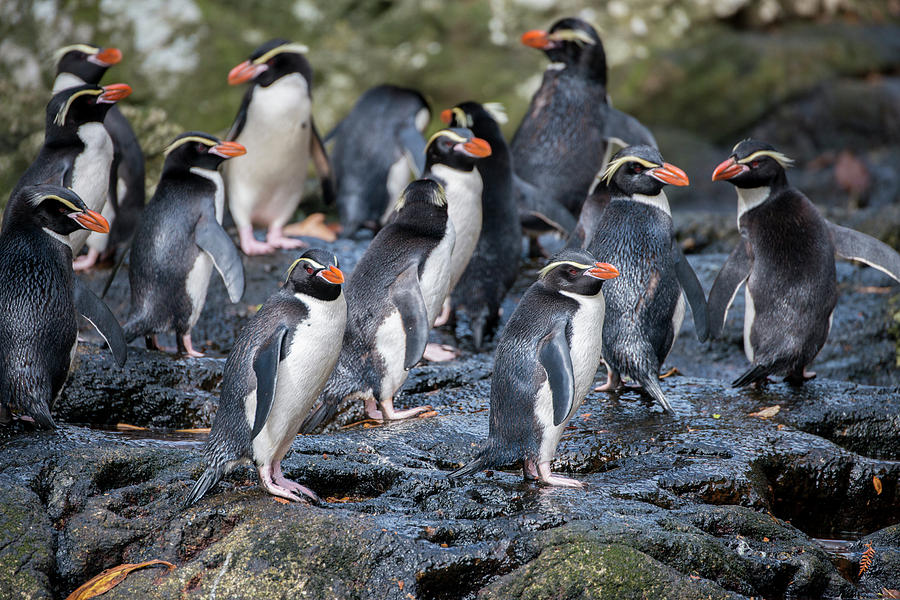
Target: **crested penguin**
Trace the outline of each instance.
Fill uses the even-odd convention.
[[[336,198],[343,236],[350,237],[362,226],[377,231],[393,212],[393,203],[410,180],[410,172],[417,178],[423,174],[425,158],[425,141],[423,133],[430,120],[430,107],[421,93],[412,89],[384,84],[369,89],[359,98],[348,115],[326,137],[325,142],[334,141],[331,157],[336,187]]]
[[[111,230],[108,236],[90,234],[87,240],[88,253],[76,258],[73,267],[77,271],[92,267],[103,253],[114,254],[116,248],[124,244],[131,236],[145,204],[145,170],[144,157],[136,135],[127,119],[117,106],[112,106],[108,111],[103,123],[113,143],[113,161],[107,200],[102,213],[110,224]],[[109,67],[120,62],[123,54],[117,48],[109,47],[102,48],[91,44],[75,44],[58,49],[54,54],[57,60],[57,74],[53,86],[53,93],[88,83],[97,85]]]
[[[227,139],[236,141],[248,149],[248,155],[228,164],[224,171],[230,212],[238,228],[241,248],[248,255],[271,253],[276,248],[292,249],[305,246],[304,241],[284,236],[283,227],[293,215],[301,200],[310,157],[320,177],[324,201],[330,205],[334,200],[330,163],[312,117],[312,69],[305,56],[308,47],[281,39],[273,39],[258,47],[249,58],[232,69],[227,77],[230,85],[250,83]],[[266,242],[257,241],[253,235],[253,224],[268,227]]]
[[[428,406],[395,411],[392,400],[405,381],[409,371],[423,357],[429,332],[449,291],[451,262],[456,237],[454,225],[448,214],[448,199],[441,184],[429,178],[410,182],[397,203],[395,216],[375,236],[349,278],[347,285],[348,319],[338,363],[325,386],[319,406],[308,417],[300,430],[306,433],[331,420],[344,400],[363,400],[368,418],[388,420],[407,418],[425,411]]]
[[[862,233],[830,223],[803,193],[789,184],[784,170],[794,162],[767,143],[750,139],[737,143],[729,157],[714,169],[712,181],[727,181],[735,186],[738,198],[737,221],[742,240],[729,256],[716,278],[709,296],[709,318],[712,338],[720,336],[728,309],[742,284],[746,283],[743,337],[745,353],[752,366],[731,385],[738,387],[766,380],[769,374],[785,375],[790,382],[800,383],[815,375],[806,370],[826,341],[838,295],[834,256],[861,261],[900,281],[900,255],[884,243]]]
[[[604,288],[606,316],[603,326],[603,356],[608,372],[607,383],[597,389],[607,391],[617,389],[621,384],[620,375],[625,374],[640,384],[665,410],[673,412],[658,383],[659,369],[669,353],[680,330],[685,310],[683,291],[690,304],[698,338],[703,342],[707,336],[707,314],[705,293],[676,241],[669,205],[663,187],[667,184],[687,187],[689,180],[682,170],[664,161],[656,149],[649,146],[629,146],[620,151],[612,158],[603,177],[610,190],[611,198],[602,215],[601,221],[587,247],[588,251],[616,264],[622,276]]]
[[[550,486],[581,487],[582,482],[552,474],[550,466],[565,427],[589,390],[601,360],[601,333],[604,317],[604,282],[619,275],[615,266],[596,261],[588,252],[578,249],[567,249],[554,256],[540,272],[539,279],[527,290],[501,333],[496,350],[491,384],[489,436],[476,458],[449,475],[455,479],[494,466],[500,466],[522,460],[526,479],[538,479]]]
[[[491,155],[478,161],[476,167],[483,181],[481,202],[482,212],[482,224],[476,247],[467,267],[452,293],[452,307],[468,313],[475,348],[480,350],[485,340],[493,336],[499,322],[502,300],[515,281],[519,268],[521,249],[521,227],[513,191],[512,172],[509,150],[500,128],[507,120],[501,105],[489,103],[464,102],[440,113],[444,123],[453,127],[466,127],[490,145]]]
[[[603,45],[595,29],[579,18],[564,18],[553,24],[549,31],[533,30],[522,34],[523,45],[542,50],[551,62],[544,73],[542,82],[512,139],[511,146],[522,225],[530,233],[553,231],[566,234],[574,230],[581,207],[597,172],[602,172],[613,145],[620,146],[643,144],[657,146],[653,134],[634,118],[610,107],[607,91],[607,63]]]
[[[166,157],[161,178],[138,226],[131,249],[129,276],[131,295],[130,313],[124,329],[129,342],[138,336],[145,336],[148,348],[160,349],[155,334],[175,329],[179,352],[195,357],[204,356],[192,346],[191,331],[202,312],[213,266],[220,272],[232,302],[240,301],[244,288],[244,274],[240,254],[221,224],[224,211],[224,183],[217,169],[225,160],[245,155],[245,148],[236,142],[223,142],[214,136],[199,132],[188,132],[178,136],[165,150]]]
[[[299,502],[301,494],[318,501],[313,491],[283,476],[281,462],[337,361],[347,316],[347,305],[342,289],[344,278],[335,257],[320,249],[310,249],[293,262],[280,289],[267,300],[241,331],[226,362],[218,410],[204,452],[208,465],[186,500],[185,506],[193,505],[229,471],[239,464],[252,462],[258,471],[261,486],[272,495]]]
[[[12,195],[25,186],[47,183],[68,187],[75,191],[89,209],[98,212],[102,211],[106,202],[114,153],[112,140],[103,124],[108,111],[115,103],[131,94],[131,87],[122,83],[100,86],[89,84],[65,89],[55,94],[47,105],[44,143],[38,155],[19,180]],[[84,245],[90,231],[78,228],[65,239],[75,257]]]
[[[89,209],[73,190],[55,185],[22,186],[14,193],[6,207],[0,233],[0,334],[0,421],[7,422],[14,414],[43,428],[55,428],[50,409],[66,381],[77,345],[76,312],[85,316],[106,339],[119,365],[124,365],[127,353],[121,328],[107,306],[73,275],[72,253],[64,237],[79,229],[104,233],[109,231],[108,223],[100,214]]]

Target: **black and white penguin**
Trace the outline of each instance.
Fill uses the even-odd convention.
[[[595,29],[583,20],[576,18],[564,18],[553,24],[549,31],[533,30],[523,34],[521,43],[543,51],[551,62],[544,73],[542,82],[512,140],[511,147],[523,227],[530,232],[558,231],[565,234],[574,230],[581,207],[597,173],[603,171],[613,143],[618,146],[645,144],[657,146],[649,130],[632,117],[611,107],[607,96],[607,65],[603,45]]]
[[[476,167],[483,181],[481,204],[482,210],[482,224],[476,247],[466,269],[453,291],[451,300],[453,308],[462,310],[468,314],[475,348],[481,349],[486,338],[492,337],[499,321],[501,304],[508,290],[512,287],[518,273],[521,250],[521,229],[517,207],[513,193],[512,170],[509,150],[499,126],[507,122],[501,105],[490,103],[484,105],[474,102],[464,102],[441,113],[442,122],[453,127],[466,127],[490,145],[491,155],[478,161]]]
[[[227,159],[244,155],[246,150],[237,142],[223,142],[214,136],[199,132],[187,132],[177,137],[165,150],[166,158],[160,180],[139,224],[131,248],[129,275],[132,306],[124,329],[129,342],[138,336],[145,336],[148,348],[159,349],[155,334],[175,330],[179,352],[195,357],[204,356],[192,347],[191,330],[202,312],[213,266],[220,272],[232,302],[240,301],[244,288],[244,274],[240,254],[221,224],[224,212],[224,184],[217,168]]]
[[[589,390],[601,360],[601,333],[604,316],[604,282],[617,277],[620,273],[610,264],[598,262],[585,250],[568,249],[554,256],[540,272],[540,277],[525,293],[500,335],[496,351],[492,377],[488,439],[474,460],[449,475],[456,478],[494,466],[501,466],[522,460],[526,479],[538,479],[551,486],[582,487],[580,481],[552,474],[550,467],[563,431]]]
[[[74,191],[59,186],[45,185],[21,187],[14,193],[6,207],[0,233],[0,334],[0,421],[7,422],[14,414],[45,428],[56,427],[49,411],[67,379],[77,343],[76,312],[85,316],[107,340],[119,365],[124,365],[127,352],[121,328],[107,306],[73,275],[71,250],[61,239],[79,229],[104,233],[109,231],[108,223],[100,214],[89,209]]]
[[[449,216],[454,226],[456,237],[452,253],[448,294],[440,314],[434,324],[438,326],[447,323],[451,314],[451,305],[449,293],[453,291],[465,271],[478,242],[482,227],[482,201],[483,181],[480,173],[475,167],[477,162],[492,155],[490,146],[485,140],[476,137],[468,128],[447,128],[433,134],[426,145],[426,164],[424,178],[432,179],[439,183],[446,193]],[[457,354],[455,349],[437,344],[429,344],[425,354],[426,360],[441,361],[453,359]]]
[[[305,433],[332,419],[344,400],[363,400],[368,418],[388,420],[402,419],[424,412],[428,406],[395,411],[392,399],[407,378],[409,370],[423,357],[430,330],[449,290],[452,253],[456,237],[453,223],[448,214],[447,198],[440,184],[433,180],[423,179],[410,182],[396,205],[397,212],[389,223],[377,233],[350,276],[347,286],[348,318],[341,353],[336,366],[323,391],[320,404],[309,416],[300,430]]]
[[[301,425],[332,371],[339,355],[347,316],[347,305],[342,291],[343,275],[334,256],[321,249],[310,249],[293,263],[281,288],[269,298],[241,331],[225,365],[218,410],[204,452],[208,465],[186,500],[186,507],[194,504],[228,472],[241,463],[251,463],[257,467],[261,486],[272,495],[299,502],[300,493],[318,502],[318,496],[305,486],[285,478],[282,472],[281,463]]]
[[[114,153],[112,140],[103,124],[108,111],[114,103],[130,95],[131,87],[122,83],[101,86],[90,84],[66,89],[54,95],[48,104],[46,114],[45,140],[39,154],[17,183],[13,195],[26,186],[48,183],[70,188],[75,191],[90,210],[101,212],[106,202]],[[65,240],[76,257],[84,244],[90,231],[78,228]]]
[[[738,202],[737,221],[742,240],[728,258],[717,276],[709,295],[709,317],[712,338],[720,335],[728,309],[741,285],[745,283],[744,349],[752,367],[731,384],[737,387],[765,380],[769,374],[785,375],[790,381],[799,383],[815,375],[805,371],[826,342],[838,296],[834,256],[861,261],[900,281],[900,255],[887,245],[867,235],[827,222],[806,196],[788,183],[785,170],[793,161],[768,144],[749,139],[736,144],[729,158],[717,166],[712,175],[712,181],[727,181],[736,187]]]
[[[281,39],[274,39],[257,48],[250,58],[232,69],[228,77],[229,84],[234,85],[251,82],[227,138],[243,145],[249,152],[244,158],[230,162],[225,171],[229,208],[239,232],[241,248],[248,255],[271,253],[276,248],[298,248],[306,245],[302,241],[284,236],[283,227],[293,215],[301,200],[310,157],[320,177],[325,202],[331,204],[334,198],[329,160],[312,118],[312,69],[305,56],[308,47]],[[257,241],[253,235],[253,224],[268,227],[266,242]]]
[[[107,111],[104,125],[113,142],[113,161],[107,200],[101,213],[110,223],[111,230],[109,235],[90,234],[87,241],[88,253],[75,259],[73,266],[76,271],[92,267],[103,253],[112,254],[131,237],[145,203],[145,171],[144,156],[137,138],[129,122],[116,105]],[[69,88],[82,86],[87,83],[97,85],[109,67],[120,62],[122,54],[117,48],[107,47],[103,48],[88,44],[77,44],[64,47],[56,51],[57,73],[53,86],[53,94]]]
[[[604,288],[606,316],[603,326],[603,356],[608,372],[608,381],[599,390],[615,390],[621,385],[620,375],[627,375],[638,383],[667,411],[673,411],[658,383],[659,369],[669,353],[680,330],[685,310],[683,291],[690,303],[698,338],[703,342],[708,335],[706,300],[702,287],[676,241],[669,205],[663,187],[667,184],[686,186],[690,181],[682,170],[664,161],[659,152],[651,146],[631,146],[619,151],[611,160],[603,178],[611,191],[611,200],[603,212],[601,221],[587,247],[588,251],[617,265],[622,276]]]
[[[412,89],[385,84],[368,89],[357,101],[348,115],[326,137],[326,143],[334,139],[331,157],[336,187],[336,198],[344,237],[351,237],[361,226],[377,231],[393,212],[393,205],[411,179],[410,172],[417,178],[423,174],[425,159],[425,141],[423,133],[430,120],[430,108],[422,93]]]

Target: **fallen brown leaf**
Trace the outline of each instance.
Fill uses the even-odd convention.
[[[773,417],[779,413],[780,409],[780,405],[775,405],[773,406],[767,407],[757,412],[751,413],[748,416],[756,417],[764,419]]]
[[[145,427],[137,426],[125,423],[116,423],[116,429],[120,431],[145,431],[148,429]]]
[[[277,502],[283,504],[290,504],[291,501],[287,499],[273,496],[272,499]]]
[[[399,590],[401,591],[405,588],[404,587],[405,584],[403,580],[398,580],[397,582]]]
[[[666,373],[659,375],[660,380],[668,378],[674,376],[680,376],[681,374],[679,370],[675,367],[671,367]]]
[[[893,292],[893,288],[889,287],[873,286],[859,286],[854,288],[854,291],[861,293],[870,294],[887,294]]]
[[[205,433],[206,434],[210,433],[210,428],[189,428],[185,429],[176,429],[175,431],[178,433],[182,433],[201,434]]]
[[[873,485],[877,495],[880,495],[882,492],[882,483],[879,477],[877,476],[873,476]]]
[[[154,565],[164,565],[168,567],[167,572],[171,572],[176,566],[166,561],[156,559],[140,563],[128,563],[107,569],[87,582],[82,585],[69,595],[66,600],[86,600],[97,597],[113,588],[126,578],[128,574],[133,571]]]
[[[438,415],[438,412],[435,410],[431,410],[419,414],[416,418],[428,418],[433,417]]]
[[[283,229],[284,235],[295,236],[306,236],[315,237],[328,242],[334,242],[337,238],[336,232],[325,223],[325,215],[322,213],[313,213],[306,217],[303,221],[287,225]]]
[[[883,587],[881,591],[882,596],[887,599],[900,599],[900,590],[894,589],[889,589]]]

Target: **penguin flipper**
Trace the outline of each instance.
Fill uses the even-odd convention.
[[[574,403],[574,372],[564,326],[558,326],[543,339],[539,351],[539,359],[546,372],[552,396],[554,417],[554,425],[559,426],[568,416]]]
[[[253,92],[256,86],[251,84],[245,93],[240,107],[236,116],[235,120],[226,136],[226,140],[231,141],[235,141],[242,131],[246,123],[249,107]]]
[[[574,230],[577,224],[576,220],[565,206],[541,194],[537,187],[513,173],[513,182],[519,208],[520,220],[524,228],[535,230],[555,230],[565,235]]]
[[[418,265],[414,264],[401,273],[392,286],[390,291],[391,299],[399,312],[406,336],[406,351],[404,361],[404,369],[408,370],[420,361],[427,345],[428,335],[431,325],[428,321],[427,311],[418,281]]]
[[[426,146],[425,141],[421,133],[415,126],[414,121],[413,120],[401,127],[398,133],[406,157],[414,174],[415,178],[419,178],[425,169],[425,156]]]
[[[900,282],[900,255],[893,248],[877,239],[863,233],[828,222],[829,228],[836,252],[840,257],[859,261],[881,271]]]
[[[238,302],[243,295],[245,282],[243,266],[239,252],[229,236],[216,220],[207,215],[202,215],[195,226],[195,241],[198,247],[209,255],[227,288],[230,300],[234,303]]]
[[[127,358],[127,346],[122,328],[104,301],[98,297],[83,283],[76,277],[74,281],[74,302],[76,310],[90,322],[105,339],[118,365],[122,368]]]
[[[658,144],[649,129],[632,116],[608,106],[604,123],[603,135],[610,142],[616,143],[626,147],[630,145],[639,145],[643,144],[658,148]]]
[[[274,333],[259,349],[253,363],[253,368],[257,379],[256,396],[256,408],[253,426],[250,439],[254,439],[264,426],[274,401],[278,375],[278,366],[281,359],[283,342],[288,331],[287,326],[281,325]]]
[[[334,205],[336,198],[332,168],[323,142],[315,125],[314,120],[310,117],[311,134],[310,139],[310,151],[316,171],[319,177],[323,196],[323,200],[326,205]]]
[[[709,332],[709,319],[706,296],[696,274],[686,258],[677,242],[673,238],[672,251],[676,276],[686,296],[691,308],[697,336],[699,341],[703,342],[707,340]]]
[[[748,277],[750,272],[752,262],[748,251],[746,242],[742,240],[735,248],[726,260],[716,278],[710,291],[707,303],[708,315],[709,337],[713,339],[718,338],[721,334],[727,312],[739,288]]]

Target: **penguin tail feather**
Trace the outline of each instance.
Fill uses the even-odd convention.
[[[34,403],[27,412],[28,414],[34,421],[37,426],[42,429],[56,429],[57,426],[48,409],[43,403]]]
[[[740,387],[757,382],[767,377],[774,370],[769,366],[757,364],[753,366],[737,379],[732,382],[732,387]]]
[[[447,475],[447,477],[454,479],[473,474],[491,467],[513,463],[522,458],[525,453],[523,449],[518,445],[503,445],[489,437],[487,442],[483,449],[479,452],[473,460]]]
[[[335,415],[337,407],[337,403],[332,403],[323,398],[319,405],[314,408],[307,416],[300,427],[299,432],[305,434],[309,434],[326,422],[330,421]]]
[[[453,479],[471,475],[491,466],[484,453],[482,453],[474,459],[465,465],[448,474],[447,477]]]
[[[675,412],[671,405],[666,398],[660,386],[656,375],[655,374],[640,382],[645,391],[651,395],[655,401],[659,403],[663,407],[665,411],[674,414]]]
[[[221,480],[225,473],[226,467],[224,463],[216,463],[208,466],[198,480],[183,504],[183,508],[187,509],[198,501],[217,483]]]

